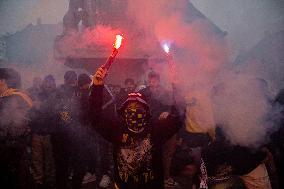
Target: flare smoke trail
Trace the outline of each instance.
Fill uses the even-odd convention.
[[[173,42],[173,54],[179,75],[177,79],[179,88],[188,103],[195,101],[195,115],[198,122],[204,131],[212,128],[217,124],[221,124],[225,132],[228,139],[233,143],[248,146],[257,146],[263,144],[267,138],[267,134],[274,130],[273,125],[269,120],[268,114],[273,110],[266,92],[261,86],[256,74],[252,72],[247,72],[243,73],[241,69],[238,74],[231,65],[228,58],[231,50],[223,37],[217,35],[211,27],[209,22],[204,19],[192,20],[188,20],[185,16],[189,2],[185,0],[171,1],[157,0],[158,1],[131,0],[128,7],[130,16],[135,18],[135,20],[147,33],[146,41],[158,40],[162,45],[164,40]],[[167,66],[155,63],[150,61],[150,66],[160,72],[164,78],[168,79]],[[187,108],[187,115],[189,115],[190,108]]]

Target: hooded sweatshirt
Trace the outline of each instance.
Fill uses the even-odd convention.
[[[176,133],[179,128],[182,124],[178,115],[173,107],[171,113],[166,119],[148,123],[143,131],[139,133],[134,133],[130,131],[122,120],[118,120],[112,117],[104,117],[102,114],[103,90],[103,86],[92,86],[90,98],[90,115],[92,118],[92,125],[102,136],[113,144],[113,154],[115,166],[114,169],[114,177],[116,186],[121,189],[134,189],[132,188],[141,189],[159,189],[163,188],[163,181],[162,146],[172,135]]]

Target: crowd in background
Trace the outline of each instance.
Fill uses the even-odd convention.
[[[94,181],[94,188],[113,188],[113,168],[112,145],[96,132],[90,120],[91,116],[88,112],[90,88],[93,79],[87,74],[78,75],[73,71],[67,71],[64,76],[64,84],[59,85],[51,74],[42,78],[36,77],[33,81],[33,86],[25,90],[21,89],[21,75],[11,68],[0,68],[0,176],[1,184],[7,188],[62,189],[68,188],[79,189]],[[279,129],[272,134],[268,144],[255,149],[231,144],[219,125],[209,130],[204,130],[195,118],[195,105],[199,102],[193,101],[187,104],[181,97],[179,100],[173,99],[173,94],[165,89],[160,83],[160,75],[155,72],[150,72],[144,87],[137,86],[135,81],[130,78],[126,79],[123,87],[118,85],[104,84],[103,114],[111,119],[119,117],[117,111],[131,92],[139,92],[145,96],[150,107],[152,120],[159,119],[165,112],[169,112],[172,104],[178,104],[180,108],[180,114],[184,121],[179,131],[166,142],[163,147],[164,187],[169,188],[185,189],[192,188],[212,188],[216,189],[237,188],[272,188],[279,189],[284,187],[283,182],[284,137],[283,128],[284,123],[283,119],[275,123]],[[284,106],[284,94],[283,89],[272,103],[276,106]]]

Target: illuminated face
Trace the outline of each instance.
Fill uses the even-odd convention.
[[[125,122],[129,130],[135,133],[139,133],[143,131],[145,129],[146,123],[147,122],[146,117],[147,113],[146,110],[142,104],[138,102],[129,102],[125,109],[123,116],[125,120]]]

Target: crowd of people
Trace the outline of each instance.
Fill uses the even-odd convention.
[[[283,129],[284,123],[283,118],[275,123],[279,129],[272,134],[268,144],[257,148],[253,148],[232,144],[225,135],[220,125],[215,125],[206,131],[195,118],[196,104],[201,103],[194,100],[186,104],[182,97],[177,98],[178,92],[173,94],[165,89],[161,84],[159,74],[153,71],[149,73],[145,86],[141,87],[131,78],[126,79],[123,86],[105,84],[106,70],[102,68],[98,69],[92,78],[86,74],[77,75],[75,71],[67,71],[64,75],[64,84],[58,85],[53,75],[47,75],[42,79],[38,77],[34,78],[32,87],[25,90],[21,88],[21,75],[12,68],[0,68],[0,175],[1,183],[5,188],[18,189],[82,189],[86,183],[95,183],[94,188],[137,189],[161,189],[165,188],[182,189],[199,188],[226,189],[241,188],[256,189],[279,189],[284,187],[283,182],[284,137]],[[279,95],[271,103],[276,106],[284,107],[284,92],[280,91]]]

